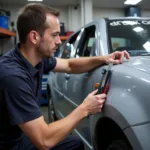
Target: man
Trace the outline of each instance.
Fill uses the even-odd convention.
[[[22,10],[17,21],[17,27],[20,43],[12,50],[0,58],[0,93],[0,149],[7,150],[31,150],[35,149],[46,150],[50,149],[53,150],[83,150],[84,147],[81,141],[77,138],[70,136],[68,136],[80,121],[82,119],[90,114],[94,114],[101,111],[101,109],[106,98],[105,94],[96,95],[97,91],[94,91],[86,97],[81,105],[76,108],[73,112],[63,119],[50,124],[46,124],[39,108],[39,104],[41,91],[41,80],[43,71],[45,72],[52,71],[72,73],[82,73],[90,70],[105,63],[113,62],[115,64],[121,63],[124,57],[129,58],[128,52],[116,52],[106,56],[86,58],[72,59],[67,60],[53,57],[58,45],[61,43],[59,36],[60,31],[60,27],[58,18],[59,14],[57,10],[41,4],[27,4]]]

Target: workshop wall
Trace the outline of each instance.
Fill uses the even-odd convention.
[[[11,21],[15,21],[16,22],[18,14],[18,12],[22,6],[8,7],[3,6],[1,7],[0,8],[5,9],[10,11],[11,15],[10,19]],[[66,27],[67,29],[68,27],[68,19],[67,18],[68,12],[66,8],[67,7],[54,7],[60,10],[60,21],[64,22]]]
[[[60,22],[64,22],[66,31],[75,31],[81,27],[81,15],[79,15],[81,11],[81,10],[76,11],[75,9],[73,12],[72,11],[74,18],[73,16],[72,20],[69,20],[68,9],[68,8],[60,6],[59,7],[51,6],[60,10]],[[93,10],[93,20],[95,20],[104,17],[123,17],[124,15],[124,10],[122,9],[116,9],[102,8],[98,8],[94,7]],[[10,22],[15,22],[15,29],[16,27],[16,22],[19,9],[23,6],[11,6],[13,7],[7,6],[0,6],[1,9],[9,10],[11,14],[10,18]],[[4,53],[6,52],[14,46],[14,41],[13,37],[8,40],[4,39],[3,39],[0,44],[1,49],[3,52]],[[142,17],[150,17],[150,10],[141,10]],[[10,28],[11,30],[11,26],[9,26]],[[17,40],[18,42],[18,39]]]
[[[96,20],[100,18],[107,17],[123,17],[124,16],[124,12],[123,9],[116,9],[102,8],[94,8],[93,11],[93,19]]]
[[[113,18],[118,17],[123,17],[124,15],[124,9],[116,9],[102,8],[94,8],[93,11],[93,18],[94,20],[104,17],[109,17]],[[141,12],[141,16],[144,17],[150,17],[150,10],[143,10],[142,8]]]
[[[142,10],[141,13],[142,13],[142,17],[149,17],[150,19],[150,10],[146,9],[147,10]]]
[[[11,14],[9,24],[9,28],[11,31],[11,27],[10,24],[12,21],[15,22],[15,30],[16,28],[16,24],[18,13],[20,9],[23,6],[15,6],[11,7],[5,6],[0,6],[0,10],[1,9],[9,10]],[[2,39],[0,43],[0,51],[3,51],[3,54],[7,52],[9,50],[14,47],[14,38],[12,37],[8,39]],[[68,9],[67,11],[66,7],[60,7],[56,6],[58,7],[53,6],[56,8],[60,10],[60,22],[64,22],[65,23],[65,27],[67,31],[68,29]],[[17,41],[18,43],[18,39],[17,37]]]
[[[11,38],[4,38],[0,40],[0,53],[4,53],[3,54],[5,53],[10,49],[14,47],[14,37],[9,37]],[[16,18],[17,14],[18,9],[19,11],[18,7],[16,8],[17,7],[12,7],[0,6],[0,9],[4,9],[5,10],[10,11],[11,15],[10,17],[9,24],[8,23],[9,27],[10,31],[11,29],[10,23],[13,22],[11,21],[16,22],[17,16]],[[16,29],[16,25],[15,23],[15,27]]]

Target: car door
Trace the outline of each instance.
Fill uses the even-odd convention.
[[[68,91],[67,87],[68,89],[67,83],[68,85],[68,81],[70,78],[70,74],[64,73],[55,73],[56,75],[57,86],[58,94],[60,94],[63,96],[59,99],[57,99],[57,104],[55,104],[57,108],[57,113],[61,116],[59,117],[63,117],[65,116],[69,113],[71,112],[70,106],[67,100],[65,95],[66,91]],[[68,59],[72,57],[74,57],[76,50],[76,48],[78,41],[77,39],[79,39],[81,34],[81,31],[78,32],[72,36],[71,37],[70,39],[66,41],[60,51],[60,56],[58,56],[64,59]]]
[[[72,110],[82,103],[85,98],[86,98],[88,94],[94,90],[93,81],[93,71],[89,71],[91,72],[87,72],[80,74],[70,74],[70,78],[68,81],[67,86],[67,90],[65,94],[65,98],[66,96],[68,100],[72,106]],[[96,50],[98,44],[97,43],[98,41],[95,36],[96,32],[96,25],[91,25],[91,26],[84,28],[81,38],[78,44],[75,56],[75,58],[84,57],[90,57],[96,55],[95,49]],[[90,134],[90,126],[89,117],[87,117],[82,120],[75,130],[76,133],[84,140],[88,147],[90,147],[91,143]]]

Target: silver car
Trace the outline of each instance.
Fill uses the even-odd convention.
[[[75,32],[61,47],[59,57],[67,59],[70,58],[88,57],[106,55],[112,52],[126,50],[130,53],[130,60],[124,60],[122,64],[113,66],[105,65],[85,73],[79,74],[55,73],[51,73],[49,77],[47,86],[49,102],[49,120],[53,121],[64,117],[74,110],[79,105],[80,105],[87,95],[95,89],[101,86],[104,76],[109,69],[111,72],[111,77],[108,82],[109,88],[106,101],[102,112],[95,115],[91,115],[81,121],[74,131],[83,141],[87,149],[102,150],[150,150],[150,55],[150,20],[145,18],[120,18],[116,19],[102,19],[98,21],[94,21]]]

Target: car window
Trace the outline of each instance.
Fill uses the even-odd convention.
[[[69,44],[71,43],[67,43],[64,49],[62,56],[62,58],[67,58],[65,59],[71,58],[71,53],[75,52],[74,51],[74,43]]]
[[[88,27],[84,29],[82,36],[82,38],[81,38],[77,48],[76,55],[75,57],[85,57],[90,56],[91,52],[92,50],[93,52],[93,46],[95,43],[95,27],[94,25],[89,27]]]
[[[83,56],[90,56],[91,51],[94,43],[95,41],[95,37],[89,37],[88,41],[87,39],[87,44],[83,54]]]
[[[131,47],[131,40],[126,38],[121,38],[117,37],[119,38],[112,37],[111,39],[112,47],[113,51],[125,49],[123,48],[127,47]]]
[[[80,34],[79,33],[81,32],[79,32],[77,33],[70,38],[65,44],[63,47],[63,52],[61,58],[63,58],[67,59],[73,57],[74,57],[75,53],[75,47],[77,40],[77,39]]]
[[[109,36],[108,36],[110,43],[110,52],[114,51],[118,51],[127,50],[130,54],[132,56],[137,56],[142,54],[149,53],[150,51],[149,45],[150,41],[150,20],[133,20],[129,19],[131,20],[113,20],[108,22],[108,26]]]

